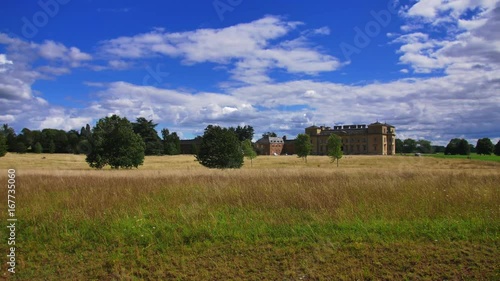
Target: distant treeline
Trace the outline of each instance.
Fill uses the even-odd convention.
[[[483,138],[478,140],[475,146],[464,139],[455,138],[450,141],[447,146],[439,146],[431,145],[431,142],[427,140],[416,140],[409,138],[404,140],[396,139],[396,153],[422,153],[426,154],[439,153],[443,153],[447,155],[468,155],[471,153],[490,155],[493,153],[496,155],[500,155],[500,142],[499,140],[495,146],[489,138]]]
[[[79,130],[81,131],[73,130],[67,131],[55,129],[31,130],[27,128],[22,129],[20,134],[16,134],[15,130],[6,123],[0,129],[0,156],[4,156],[6,152],[23,153],[60,153],[87,154],[91,148],[90,141],[92,137],[93,131],[89,124]],[[440,146],[432,145],[430,141],[424,139],[418,140],[409,138],[404,140],[396,139],[396,153],[441,153],[453,155],[467,155],[471,153],[500,155],[500,140],[495,146],[489,138],[483,138],[478,140],[475,146],[464,139],[455,138],[450,141],[447,146]],[[142,117],[138,117],[132,124],[134,132],[142,138],[145,144],[145,155],[176,155],[181,153],[181,142],[179,137],[176,132],[170,132],[167,128],[161,129],[161,139],[156,128],[158,124],[152,121]],[[252,126],[240,126],[228,128],[235,133],[240,141],[253,138],[254,130]]]
[[[57,153],[86,154],[90,153],[93,128],[88,124],[79,131],[75,130],[66,131],[57,129],[31,130],[27,128],[22,129],[20,133],[16,134],[15,130],[6,123],[0,129],[0,156],[4,156],[6,152],[19,153]],[[132,122],[133,131],[141,137],[145,145],[145,155],[176,155],[181,153],[181,142],[177,132],[171,132],[166,128],[162,128],[160,137],[156,128],[158,124],[139,116],[135,122]],[[252,126],[239,126],[228,128],[235,133],[241,141],[253,138],[254,130]]]
[[[73,130],[67,131],[55,129],[31,130],[27,128],[22,129],[20,134],[16,134],[15,130],[6,123],[0,129],[0,155],[2,148],[9,152],[20,153],[60,153],[87,154],[90,149],[90,141],[92,137],[93,131],[89,124],[79,130],[81,131]],[[165,128],[161,130],[161,139],[156,130],[157,125],[150,120],[141,117],[136,119],[132,124],[134,132],[142,138],[146,146],[145,151],[145,155],[175,155],[180,153],[180,139],[176,132],[171,132]]]

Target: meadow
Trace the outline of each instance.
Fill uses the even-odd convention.
[[[91,170],[80,155],[8,155],[0,159],[0,182],[7,183],[7,169],[15,168],[17,172],[17,274],[8,274],[6,262],[8,229],[1,227],[0,249],[2,262],[0,279],[13,280],[381,280],[500,280],[500,162],[423,157],[385,156],[348,156],[342,159],[338,168],[327,157],[311,156],[306,164],[295,156],[259,157],[239,170],[210,170],[199,165],[192,156],[147,157],[144,166],[131,170]],[[2,225],[7,225],[7,207],[2,203],[0,218]],[[5,187],[0,196],[6,202],[7,192]]]
[[[426,156],[445,159],[468,159],[472,160],[489,161],[493,161],[500,162],[500,156],[494,155],[495,154],[487,155],[480,155],[475,153],[471,153],[469,156],[465,155],[444,155],[444,153],[439,153],[435,154],[429,154],[424,156]]]

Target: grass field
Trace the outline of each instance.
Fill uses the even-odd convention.
[[[444,159],[463,159],[474,160],[489,161],[493,161],[500,162],[500,156],[497,156],[493,154],[489,155],[479,155],[475,153],[471,153],[470,156],[464,155],[444,155],[443,153],[439,153],[437,154],[430,154],[425,156],[427,156]]]
[[[500,163],[462,159],[445,159],[428,157],[374,156],[344,157],[338,168],[325,157],[309,157],[307,164],[295,156],[259,157],[239,170],[211,170],[201,167],[192,156],[147,157],[144,166],[136,170],[92,170],[85,164],[83,155],[8,155],[0,159],[0,182],[7,183],[7,168],[17,168],[17,266],[15,275],[7,273],[6,262],[8,229],[1,226],[2,279],[25,280],[388,280],[500,280]],[[7,209],[2,203],[0,221],[7,226]],[[7,190],[2,191],[2,202],[6,202]]]

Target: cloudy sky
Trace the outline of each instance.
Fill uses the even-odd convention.
[[[29,1],[3,0],[0,5],[0,123],[8,123],[18,131],[25,127],[32,129],[50,128],[75,129],[111,114],[125,116],[131,120],[143,116],[188,138],[201,134],[208,124],[227,126],[252,125],[257,136],[266,131],[275,131],[281,135],[295,136],[311,125],[365,124],[380,121],[395,125],[400,138],[426,138],[437,144],[445,144],[453,137],[463,137],[473,141],[486,136],[498,141],[500,133],[500,0],[408,0],[298,1],[229,0],[139,1],[51,0]]]

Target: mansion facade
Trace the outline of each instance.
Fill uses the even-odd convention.
[[[342,138],[342,149],[344,155],[396,155],[395,142],[396,138],[395,131],[395,127],[385,123],[376,122],[368,125],[347,125],[330,127],[320,126],[312,126],[305,129],[305,133],[310,136],[312,144],[312,155],[327,155],[327,141],[330,135],[335,134]]]

